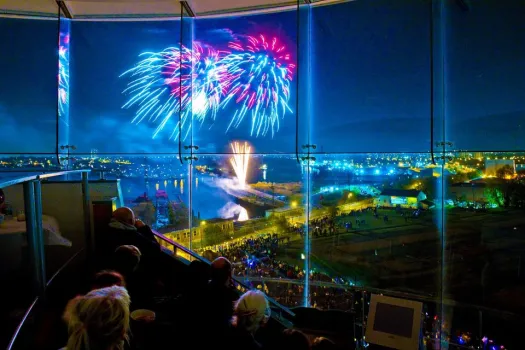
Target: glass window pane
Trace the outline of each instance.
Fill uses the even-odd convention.
[[[475,337],[480,339],[485,337],[487,346],[511,348],[521,346],[520,330],[517,325],[524,323],[525,315],[517,294],[523,293],[523,245],[521,240],[523,179],[521,174],[524,161],[522,129],[525,119],[525,84],[521,76],[525,76],[525,29],[521,14],[525,9],[524,2],[511,0],[503,2],[488,0],[467,3],[465,7],[453,2],[444,2],[443,26],[445,30],[444,73],[446,95],[445,104],[445,121],[446,139],[452,146],[446,160],[447,178],[444,196],[446,202],[445,223],[444,280],[445,296],[457,304],[444,308],[444,315],[447,319],[450,334],[458,334],[458,329],[472,329]],[[467,346],[480,344],[457,339],[451,340]]]
[[[359,154],[316,155],[315,161],[311,163],[310,210],[309,220],[311,247],[311,281],[310,290],[311,306],[323,309],[336,309],[356,312],[356,324],[366,324],[369,300],[371,293],[424,302],[426,316],[424,332],[432,334],[431,318],[440,317],[441,295],[441,187],[442,169],[433,165],[428,153],[405,153],[401,155],[369,153]],[[356,341],[363,342],[363,329],[356,327]]]
[[[311,80],[313,112],[311,122],[312,143],[317,144],[316,152],[430,152],[430,8],[429,2],[416,0],[398,1],[381,0],[377,1],[353,1],[312,8],[312,37]]]
[[[189,211],[190,201],[188,185],[189,169],[188,165],[180,162],[177,156],[173,155],[152,154],[148,155],[111,155],[89,154],[78,154],[73,157],[72,169],[92,169],[90,176],[91,180],[103,179],[112,181],[119,180],[119,191],[118,195],[122,200],[118,205],[126,206],[132,209],[138,218],[155,230],[164,234],[174,231],[187,229],[189,225]],[[183,241],[179,242],[190,246]],[[92,198],[97,195],[92,193]]]
[[[0,18],[0,67],[3,73],[0,83],[0,117],[2,140],[0,147],[3,153],[55,153],[56,143],[57,101],[57,19],[28,19]]]
[[[115,21],[76,21],[71,24],[71,92],[70,98],[71,142],[76,148],[76,153],[89,153],[93,150],[99,153],[178,153],[178,140],[175,132],[178,121],[178,106],[172,95],[172,86],[176,85],[175,79],[180,63],[178,59],[180,35],[180,21],[167,20],[165,21],[133,21],[129,22]]]
[[[525,2],[518,0],[499,1],[493,0],[471,2],[466,11],[452,2],[447,2],[445,22],[446,36],[445,65],[447,121],[448,141],[452,141],[455,149],[474,151],[513,151],[525,149],[525,142],[523,135],[525,124],[525,66],[525,25],[522,14],[525,10]]]
[[[200,155],[193,169],[192,187],[193,239],[193,248],[202,255],[212,260],[218,256],[226,256],[234,265],[234,273],[236,277],[253,288],[260,289],[285,306],[304,306],[305,261],[307,253],[304,247],[305,206],[307,198],[305,192],[307,169],[296,162],[295,154],[273,155],[251,154],[256,152],[247,144],[239,143],[239,152],[226,155]]]
[[[297,17],[295,9],[281,12],[241,16],[237,15],[199,19],[195,22],[194,47],[198,60],[195,64],[194,74],[196,78],[193,91],[193,104],[194,144],[199,145],[199,152],[210,153],[230,153],[229,140],[248,140],[260,154],[295,153],[296,113],[297,91],[296,86],[297,64],[296,40],[297,32]]]
[[[446,299],[455,301],[456,307],[444,306],[444,315],[448,320],[449,334],[457,334],[460,329],[471,329],[477,337],[486,337],[496,345],[510,347],[519,346],[521,340],[517,326],[525,317],[520,301],[514,296],[523,293],[523,208],[525,188],[523,181],[525,154],[521,153],[485,152],[472,152],[467,151],[454,153],[454,158],[448,161],[446,174],[447,182],[445,199],[446,209],[444,265],[445,269],[444,283]]]

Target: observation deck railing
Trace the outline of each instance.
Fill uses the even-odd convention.
[[[170,244],[173,248],[174,255],[184,256],[185,255],[190,257],[189,261],[194,260],[198,260],[203,262],[207,264],[212,264],[209,260],[201,256],[195,252],[163,235],[155,231],[152,231],[160,242],[161,240],[161,245],[165,246]],[[286,324],[290,323],[287,319],[296,315],[288,308],[282,305],[269,296],[267,296],[268,301],[272,307],[272,316],[280,322]],[[252,289],[244,283],[240,278],[234,277],[234,283],[239,286],[242,291],[246,291]],[[288,317],[284,317],[285,313]],[[277,311],[277,314],[274,312]]]
[[[44,293],[46,289],[61,272],[73,260],[81,253],[85,250],[88,250],[88,257],[94,248],[91,230],[91,220],[89,206],[89,181],[88,176],[91,170],[73,170],[48,173],[0,180],[0,188],[4,188],[16,185],[23,185],[23,190],[27,243],[29,255],[29,267],[32,272],[31,279],[31,283],[35,297],[29,308],[26,311],[14,333],[7,347],[8,350],[12,348],[22,327]],[[46,282],[45,269],[44,240],[42,222],[42,182],[48,179],[56,177],[73,175],[76,174],[81,174],[84,225],[86,246],[75,254]]]

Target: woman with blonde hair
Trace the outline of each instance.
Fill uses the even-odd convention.
[[[76,297],[67,305],[65,318],[68,322],[69,337],[67,345],[63,350],[120,350],[124,349],[124,344],[128,337],[130,311],[129,313],[130,298],[125,288],[117,286],[113,286],[105,288],[94,290],[83,296]]]
[[[262,292],[256,290],[252,290],[243,294],[236,303],[234,309],[234,317],[232,321],[232,334],[230,348],[231,350],[235,349],[250,350],[261,349],[261,345],[254,338],[255,334],[260,327],[267,323],[271,315],[271,310],[266,297]]]

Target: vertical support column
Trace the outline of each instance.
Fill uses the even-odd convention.
[[[194,178],[193,173],[193,164],[196,159],[193,154],[194,150],[193,143],[194,145],[193,111],[193,80],[190,80],[188,103],[180,108],[181,118],[184,116],[189,119],[184,123],[186,126],[180,129],[179,140],[184,140],[187,146],[182,146],[182,143],[179,143],[179,150],[183,147],[190,150],[190,155],[183,158],[187,160],[188,168],[189,213],[189,235],[188,249],[193,250],[194,248],[193,239],[194,233],[197,228],[196,225],[200,225],[200,220],[194,220],[193,195]],[[180,28],[181,34],[180,41],[181,49],[184,48],[190,49],[190,54],[193,55],[194,33],[194,15],[191,9],[186,2],[181,2],[181,19]],[[192,76],[194,67],[192,56],[188,62],[182,60],[188,60],[187,56],[181,54],[181,71],[181,75],[187,75]],[[186,128],[190,128],[189,133]]]
[[[447,2],[439,0],[430,0],[430,12],[429,25],[430,29],[429,38],[430,64],[430,110],[432,121],[431,127],[432,150],[435,150],[435,162],[441,169],[442,176],[435,179],[435,185],[436,201],[438,205],[435,223],[439,236],[440,247],[437,247],[441,262],[438,286],[439,303],[437,307],[437,313],[440,318],[440,327],[444,324],[451,325],[453,316],[453,306],[448,306],[443,303],[444,296],[447,292],[447,278],[450,274],[451,267],[447,266],[451,257],[446,254],[446,217],[445,204],[446,182],[444,168],[447,157],[446,115],[445,66],[446,45],[445,28],[445,14]],[[451,329],[443,329],[444,334]]]
[[[92,257],[95,245],[94,242],[94,237],[91,226],[91,217],[90,198],[89,189],[88,172],[82,172],[82,194],[83,206],[84,220],[85,242],[87,255],[87,259],[89,262]]]
[[[45,263],[42,228],[41,188],[39,181],[28,181],[23,184],[27,239],[29,258],[29,266],[31,270],[32,284],[35,294],[40,295],[44,292],[46,283],[45,272]]]
[[[58,13],[59,17],[58,24],[58,55],[57,106],[57,115],[56,134],[58,164],[65,170],[69,170],[70,164],[70,125],[69,100],[70,90],[69,86],[70,78],[70,22],[63,10],[66,6],[59,6]],[[69,174],[67,174],[65,179],[69,179]]]
[[[306,182],[305,220],[304,251],[305,258],[304,263],[305,276],[304,285],[303,306],[307,307],[311,306],[310,289],[311,247],[309,222],[310,216],[310,201],[311,189],[310,166],[311,159],[310,154],[311,150],[309,146],[311,142],[310,131],[311,109],[311,44],[312,40],[311,35],[311,7],[309,3],[304,0],[297,0],[297,56],[296,89],[297,93],[296,102],[296,152],[298,156],[299,148],[299,144],[308,144],[306,157],[299,157],[303,159],[301,166],[304,167],[304,171]]]

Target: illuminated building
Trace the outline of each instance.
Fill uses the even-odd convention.
[[[381,194],[374,200],[374,204],[383,207],[392,207],[413,208],[417,208],[420,206],[420,202],[424,201],[427,197],[425,193],[421,191],[415,190],[391,189],[386,189],[381,192]]]
[[[506,166],[510,166],[515,174],[516,170],[515,160],[511,159],[486,159],[485,162],[485,175],[488,176],[496,176],[499,169],[501,169]]]

